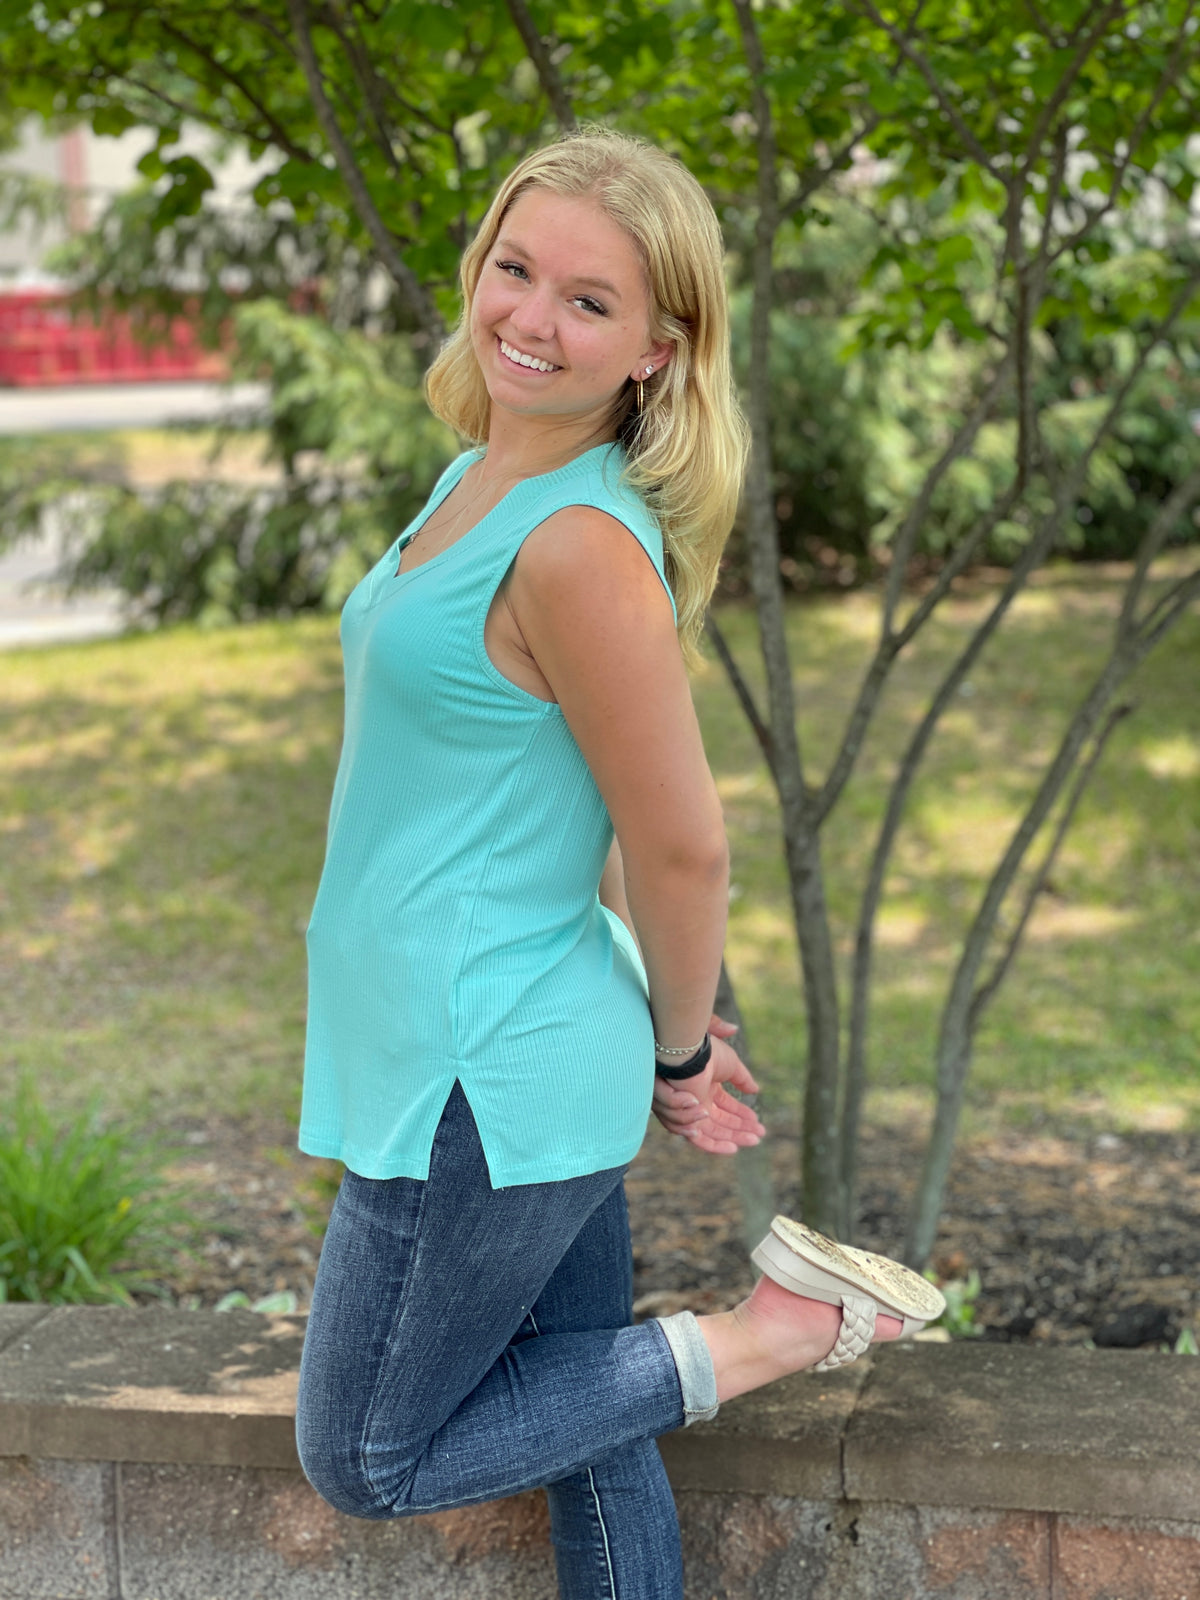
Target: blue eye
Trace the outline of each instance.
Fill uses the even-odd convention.
[[[524,266],[516,262],[497,259],[494,264],[502,271],[512,276],[520,275],[523,279],[528,280],[528,272]],[[574,297],[575,302],[583,305],[589,312],[601,316],[608,316],[607,308],[587,294]]]

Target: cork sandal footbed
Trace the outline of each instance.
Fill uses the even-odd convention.
[[[881,1255],[840,1244],[795,1220],[779,1215],[773,1220],[770,1232],[752,1253],[752,1261],[770,1278],[796,1294],[842,1307],[843,1321],[834,1350],[813,1370],[828,1370],[856,1359],[869,1346],[879,1312],[903,1320],[902,1337],[918,1330],[943,1312],[946,1302],[935,1286],[912,1269]]]

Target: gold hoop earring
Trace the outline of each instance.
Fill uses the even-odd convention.
[[[637,411],[640,416],[643,411],[644,400],[643,396],[644,386],[643,380],[636,380],[637,398]]]

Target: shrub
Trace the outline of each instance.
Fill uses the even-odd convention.
[[[0,548],[56,522],[68,547],[58,574],[73,592],[113,586],[124,595],[130,619],[144,624],[193,620],[215,626],[318,609],[335,610],[422,506],[443,466],[455,453],[453,435],[430,416],[420,397],[419,373],[404,338],[367,336],[265,301],[241,307],[236,314],[238,376],[264,380],[269,392],[264,413],[241,421],[263,436],[265,457],[280,470],[276,482],[248,484],[219,477],[217,452],[210,477],[197,483],[183,478],[149,490],[104,479],[110,468],[83,470],[62,440],[0,442]],[[219,435],[223,445],[244,430],[232,422]]]
[[[130,1143],[128,1129],[102,1125],[95,1103],[72,1121],[56,1123],[25,1079],[19,1087],[7,1116],[0,1120],[0,1301],[131,1303],[130,1288],[147,1282],[177,1243],[176,1231],[185,1216],[176,1192],[169,1191],[160,1171],[168,1152],[147,1144]]]
[[[965,1280],[954,1279],[940,1285],[946,1301],[946,1309],[933,1326],[945,1328],[953,1339],[966,1339],[980,1336],[982,1330],[976,1323],[976,1303],[982,1287],[980,1276],[975,1269],[971,1269]],[[933,1279],[933,1273],[926,1273],[929,1278]]]

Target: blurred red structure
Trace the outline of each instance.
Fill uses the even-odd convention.
[[[0,291],[0,386],[55,386],[72,384],[225,379],[229,366],[223,354],[203,348],[186,317],[172,318],[166,338],[148,342],[135,336],[129,317],[114,311],[104,311],[99,322],[71,315],[68,296],[49,290]]]

